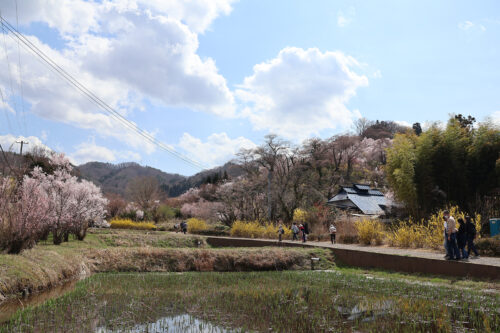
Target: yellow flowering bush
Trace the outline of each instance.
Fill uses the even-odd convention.
[[[396,228],[387,234],[388,245],[402,247],[424,247],[438,249],[442,248],[443,244],[444,222],[444,210],[441,210],[433,215],[426,221],[423,220],[418,223],[413,222],[410,218],[409,222],[402,223]],[[458,228],[458,218],[465,219],[466,214],[460,210],[456,205],[448,209],[457,223]],[[479,233],[481,228],[481,215],[477,214],[472,217],[476,227],[477,233],[477,237],[480,237]]]
[[[239,237],[256,238],[263,238],[274,239],[278,238],[278,232],[279,226],[268,222],[269,223],[262,224],[257,221],[238,221],[240,220],[234,222],[230,232],[231,236]],[[284,234],[283,235],[283,239],[290,239],[292,235],[291,229],[283,225]]]
[[[358,233],[359,242],[363,244],[368,245],[374,243],[378,245],[382,244],[385,236],[384,226],[379,220],[373,219],[364,218],[359,221],[355,222],[355,226]]]
[[[147,230],[155,230],[157,229],[156,225],[152,222],[137,222],[133,221],[130,219],[115,219],[110,222],[110,224],[111,228],[118,229],[126,229]]]
[[[300,222],[302,223],[305,222],[308,216],[308,212],[302,209],[298,208],[294,210],[293,217],[293,221]]]
[[[186,221],[187,223],[187,229],[189,233],[195,233],[200,231],[204,231],[208,229],[209,228],[207,223],[204,220],[196,218],[191,218]]]

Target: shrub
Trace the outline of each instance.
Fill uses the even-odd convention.
[[[246,222],[238,220],[234,222],[230,232],[231,236],[239,237],[258,238],[265,238],[274,239],[278,238],[278,226],[268,222],[269,223],[262,224],[257,221]],[[284,232],[283,239],[291,239],[292,233],[291,229],[283,225]]]
[[[444,217],[443,219],[444,210],[440,210],[435,214],[431,216],[425,221],[415,222],[410,219],[408,222],[400,222],[399,225],[387,234],[387,238],[389,246],[408,247],[414,247],[418,248],[423,247],[438,249],[443,248]],[[456,205],[447,209],[450,211],[450,215],[454,217],[457,222],[459,218],[465,219],[465,213],[460,211]],[[473,218],[479,237],[479,233],[481,224],[481,216],[477,213]]]
[[[350,220],[345,216],[337,220],[334,224],[337,229],[336,238],[339,243],[343,243],[350,244],[358,242],[358,233],[354,222]]]
[[[298,208],[294,210],[293,216],[293,220],[296,222],[301,222],[301,223],[305,222],[308,217],[308,212],[302,209]]]
[[[489,237],[480,239],[475,243],[476,247],[481,254],[493,256],[500,256],[500,235],[498,235],[494,237]]]
[[[200,231],[203,231],[208,229],[208,225],[207,224],[204,220],[196,218],[191,218],[187,220],[187,224],[188,232],[191,233],[196,233]]]
[[[402,248],[415,247],[420,248],[425,246],[428,241],[428,237],[430,229],[424,225],[418,224],[414,224],[411,219],[407,222],[401,222],[399,226],[394,229],[393,231],[388,233],[387,236],[388,244],[391,246],[404,247]]]
[[[384,228],[382,224],[379,220],[375,220],[364,218],[359,221],[355,222],[355,226],[358,232],[359,242],[363,244],[368,245],[374,243],[378,245],[382,244],[385,235]]]
[[[110,222],[111,226],[111,228],[116,229],[126,229],[145,230],[156,230],[157,228],[154,223],[150,222],[135,222],[129,219],[115,219]]]

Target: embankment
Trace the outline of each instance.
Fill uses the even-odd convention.
[[[91,248],[61,248],[39,246],[33,249],[25,251],[18,255],[0,255],[0,300],[42,291],[71,280],[82,279],[98,272],[164,272],[209,271],[223,272],[230,271],[261,271],[310,269],[310,257],[323,257],[319,268],[330,268],[333,264],[333,258],[328,250],[318,249],[253,248],[237,249],[183,248],[125,247]]]

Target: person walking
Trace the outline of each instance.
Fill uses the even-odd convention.
[[[443,227],[444,225],[443,233],[443,237],[444,241],[443,245],[445,249],[445,253],[446,253],[444,258],[447,259],[451,258],[450,249],[448,242],[447,229],[446,215],[445,217],[444,215],[444,220]]]
[[[307,221],[305,224],[304,222],[304,231],[305,235],[304,238],[304,242],[306,242],[308,237],[309,231],[310,233]]]
[[[297,236],[300,230],[299,229],[296,222],[293,222],[292,229],[291,227],[292,231],[292,241],[298,240],[298,236]]]
[[[336,228],[332,223],[329,228],[329,231],[332,245],[333,244],[335,244],[336,240],[336,230],[337,232]]]
[[[301,223],[299,226],[299,229],[301,233],[302,238],[302,242],[304,243],[306,242],[306,238],[305,229],[303,225]]]
[[[186,221],[182,221],[180,224],[181,230],[185,235],[187,232],[187,223]]]
[[[468,254],[470,255],[472,250],[474,253],[474,257],[472,258],[479,258],[479,255],[476,248],[474,244],[474,240],[477,232],[474,224],[470,216],[466,216],[465,231],[466,229],[466,239]]]
[[[281,244],[282,240],[282,237],[284,233],[284,230],[282,224],[280,224],[278,230],[279,241]]]
[[[458,222],[459,226],[457,234],[457,243],[458,249],[462,259],[467,260],[468,258],[468,254],[466,250],[465,251],[466,239],[466,229],[465,222],[462,218],[458,218]]]
[[[460,254],[458,250],[456,239],[457,231],[455,219],[451,216],[448,210],[447,209],[444,213],[445,219],[446,217],[447,235],[448,245],[450,249],[450,256],[449,260],[456,259],[454,260],[459,260],[460,258]]]

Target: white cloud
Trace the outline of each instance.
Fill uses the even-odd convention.
[[[115,161],[116,159],[115,153],[111,150],[103,146],[99,146],[94,143],[96,142],[85,142],[76,146],[76,151],[69,155],[70,160],[77,165],[92,161],[111,162]]]
[[[232,116],[234,112],[234,99],[224,77],[218,73],[214,60],[210,58],[201,58],[198,54],[198,33],[203,33],[218,16],[229,14],[234,0],[152,1],[135,0],[103,1],[63,0],[59,1],[41,0],[28,0],[19,3],[19,10],[22,14],[20,25],[27,25],[33,22],[45,23],[56,30],[62,38],[64,45],[62,49],[55,49],[43,43],[36,36],[27,36],[30,41],[107,103],[125,115],[137,109],[142,109],[145,100],[168,107],[184,107],[224,116]],[[124,128],[36,59],[21,48],[24,99],[32,106],[31,111],[40,117],[94,131],[101,136],[115,138],[136,148],[141,147],[151,154],[155,147]],[[10,80],[19,86],[19,68],[16,61],[18,54],[17,42],[6,36],[6,45],[12,71],[7,70],[5,61],[0,61],[0,89],[7,94]],[[2,14],[15,23],[14,2],[2,6]],[[15,96],[7,95],[5,100]]]
[[[352,21],[355,15],[355,7],[351,7],[345,12],[341,10],[337,12],[337,23],[338,27],[343,28],[350,24]]]
[[[491,116],[490,117],[494,124],[498,125],[499,127],[500,125],[500,110],[498,111],[493,112]]]
[[[179,142],[178,146],[180,147],[190,154],[194,159],[203,163],[210,167],[220,165],[234,158],[237,152],[242,148],[248,149],[257,146],[250,140],[243,137],[239,137],[232,139],[224,132],[220,133],[215,133],[209,136],[205,142],[198,138],[194,137],[188,133],[184,133]]]
[[[410,129],[413,125],[406,121],[395,121],[395,123],[401,126],[410,127]]]
[[[248,104],[241,114],[250,120],[257,130],[267,130],[290,139],[302,140],[311,135],[318,135],[322,130],[331,129],[346,129],[350,127],[353,119],[357,117],[359,112],[350,111],[345,104],[355,95],[357,89],[368,85],[368,78],[353,71],[359,64],[355,59],[340,52],[322,52],[315,48],[305,50],[300,48],[288,47],[280,51],[277,57],[269,61],[255,65],[251,76],[245,78],[236,93],[240,100]]]
[[[28,144],[23,145],[23,153],[32,151],[35,148],[40,148],[48,150],[52,150],[43,143],[41,139],[35,136],[30,136],[26,137],[22,136],[15,136],[11,134],[7,134],[5,135],[0,135],[0,144],[4,151],[13,151],[18,153],[20,148],[18,143],[15,143],[21,141],[28,142]]]
[[[131,151],[120,151],[112,150],[106,147],[97,145],[92,137],[90,141],[81,143],[75,147],[76,149],[73,153],[69,154],[69,158],[74,164],[78,165],[93,161],[108,162],[114,162],[118,160],[131,161],[137,161],[141,160],[141,156],[139,153]]]
[[[467,21],[462,22],[458,24],[459,29],[464,30],[464,31],[477,29],[484,32],[485,30],[486,32],[486,28],[484,25],[480,24],[474,23],[471,21],[465,20]]]

